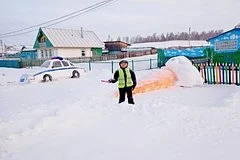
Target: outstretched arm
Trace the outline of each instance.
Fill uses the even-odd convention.
[[[119,77],[119,74],[118,69],[114,74],[114,75],[113,79],[111,79],[107,80],[111,83],[116,83],[117,82]]]

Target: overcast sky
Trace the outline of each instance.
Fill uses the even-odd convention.
[[[205,31],[221,29],[225,31],[231,29],[240,22],[240,0],[156,0],[116,0],[116,1],[96,10],[56,25],[51,28],[55,28],[80,29],[82,27],[86,30],[92,30],[98,35],[101,40],[107,40],[109,34],[114,40],[119,36],[128,36],[130,37],[139,35],[143,36],[150,35],[154,33],[160,34],[170,32],[187,32],[190,26],[192,31]],[[17,30],[44,22],[70,13],[84,8],[103,0],[41,0],[37,1],[29,0],[2,0],[0,6],[0,34]],[[4,44],[16,44],[33,45],[36,37],[37,31],[27,34],[10,38],[1,38]]]

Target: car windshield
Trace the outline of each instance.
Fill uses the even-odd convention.
[[[51,62],[49,61],[45,61],[40,67],[48,68],[49,67]]]

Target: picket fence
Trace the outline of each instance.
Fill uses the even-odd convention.
[[[240,64],[221,64],[217,63],[219,64],[199,64],[195,65],[201,74],[204,79],[205,83],[212,84],[233,84],[240,85]]]

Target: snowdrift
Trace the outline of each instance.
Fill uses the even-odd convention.
[[[189,59],[183,56],[177,56],[179,57],[174,57],[168,60],[165,65],[166,65],[167,68],[174,72],[177,78],[177,85],[183,86],[186,87],[192,87],[196,86],[203,85],[204,81],[204,80],[199,72],[196,67],[194,67]]]

